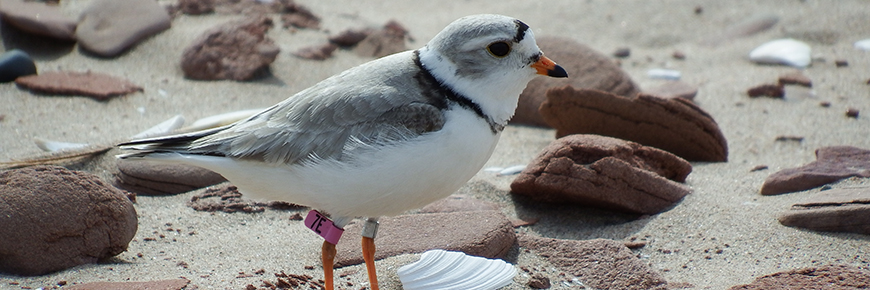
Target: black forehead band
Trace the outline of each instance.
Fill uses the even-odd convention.
[[[525,32],[529,29],[528,25],[519,20],[514,20],[517,25],[517,33],[514,39],[514,41],[518,43],[522,41],[525,35]]]

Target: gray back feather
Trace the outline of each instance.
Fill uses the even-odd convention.
[[[214,154],[265,161],[271,163],[296,163],[315,159],[344,159],[350,150],[377,144],[387,144],[412,138],[428,132],[440,130],[444,124],[444,117],[441,109],[442,103],[432,99],[430,95],[422,94],[419,81],[413,77],[420,71],[413,61],[411,52],[405,52],[359,66],[327,79],[256,115],[231,125],[224,129],[192,141],[185,151],[189,153]]]

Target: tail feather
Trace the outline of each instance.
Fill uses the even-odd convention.
[[[122,159],[133,158],[144,158],[156,153],[181,153],[211,155],[222,155],[215,152],[194,152],[190,150],[191,143],[198,139],[215,133],[221,130],[225,129],[225,126],[211,129],[175,135],[149,138],[134,140],[118,144],[121,150],[126,152],[115,157]]]

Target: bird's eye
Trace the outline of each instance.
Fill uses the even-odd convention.
[[[511,47],[508,43],[501,41],[497,42],[495,42],[487,46],[487,51],[492,55],[496,57],[501,58],[507,56],[511,49]]]

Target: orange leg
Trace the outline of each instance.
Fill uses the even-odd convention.
[[[322,261],[324,272],[325,290],[334,290],[333,271],[334,259],[336,255],[336,245],[328,242],[324,240],[322,247]]]
[[[375,248],[374,239],[370,237],[362,236],[362,252],[363,256],[366,266],[368,277],[370,284],[370,288],[373,290],[377,290],[379,289],[378,285],[374,260]]]

